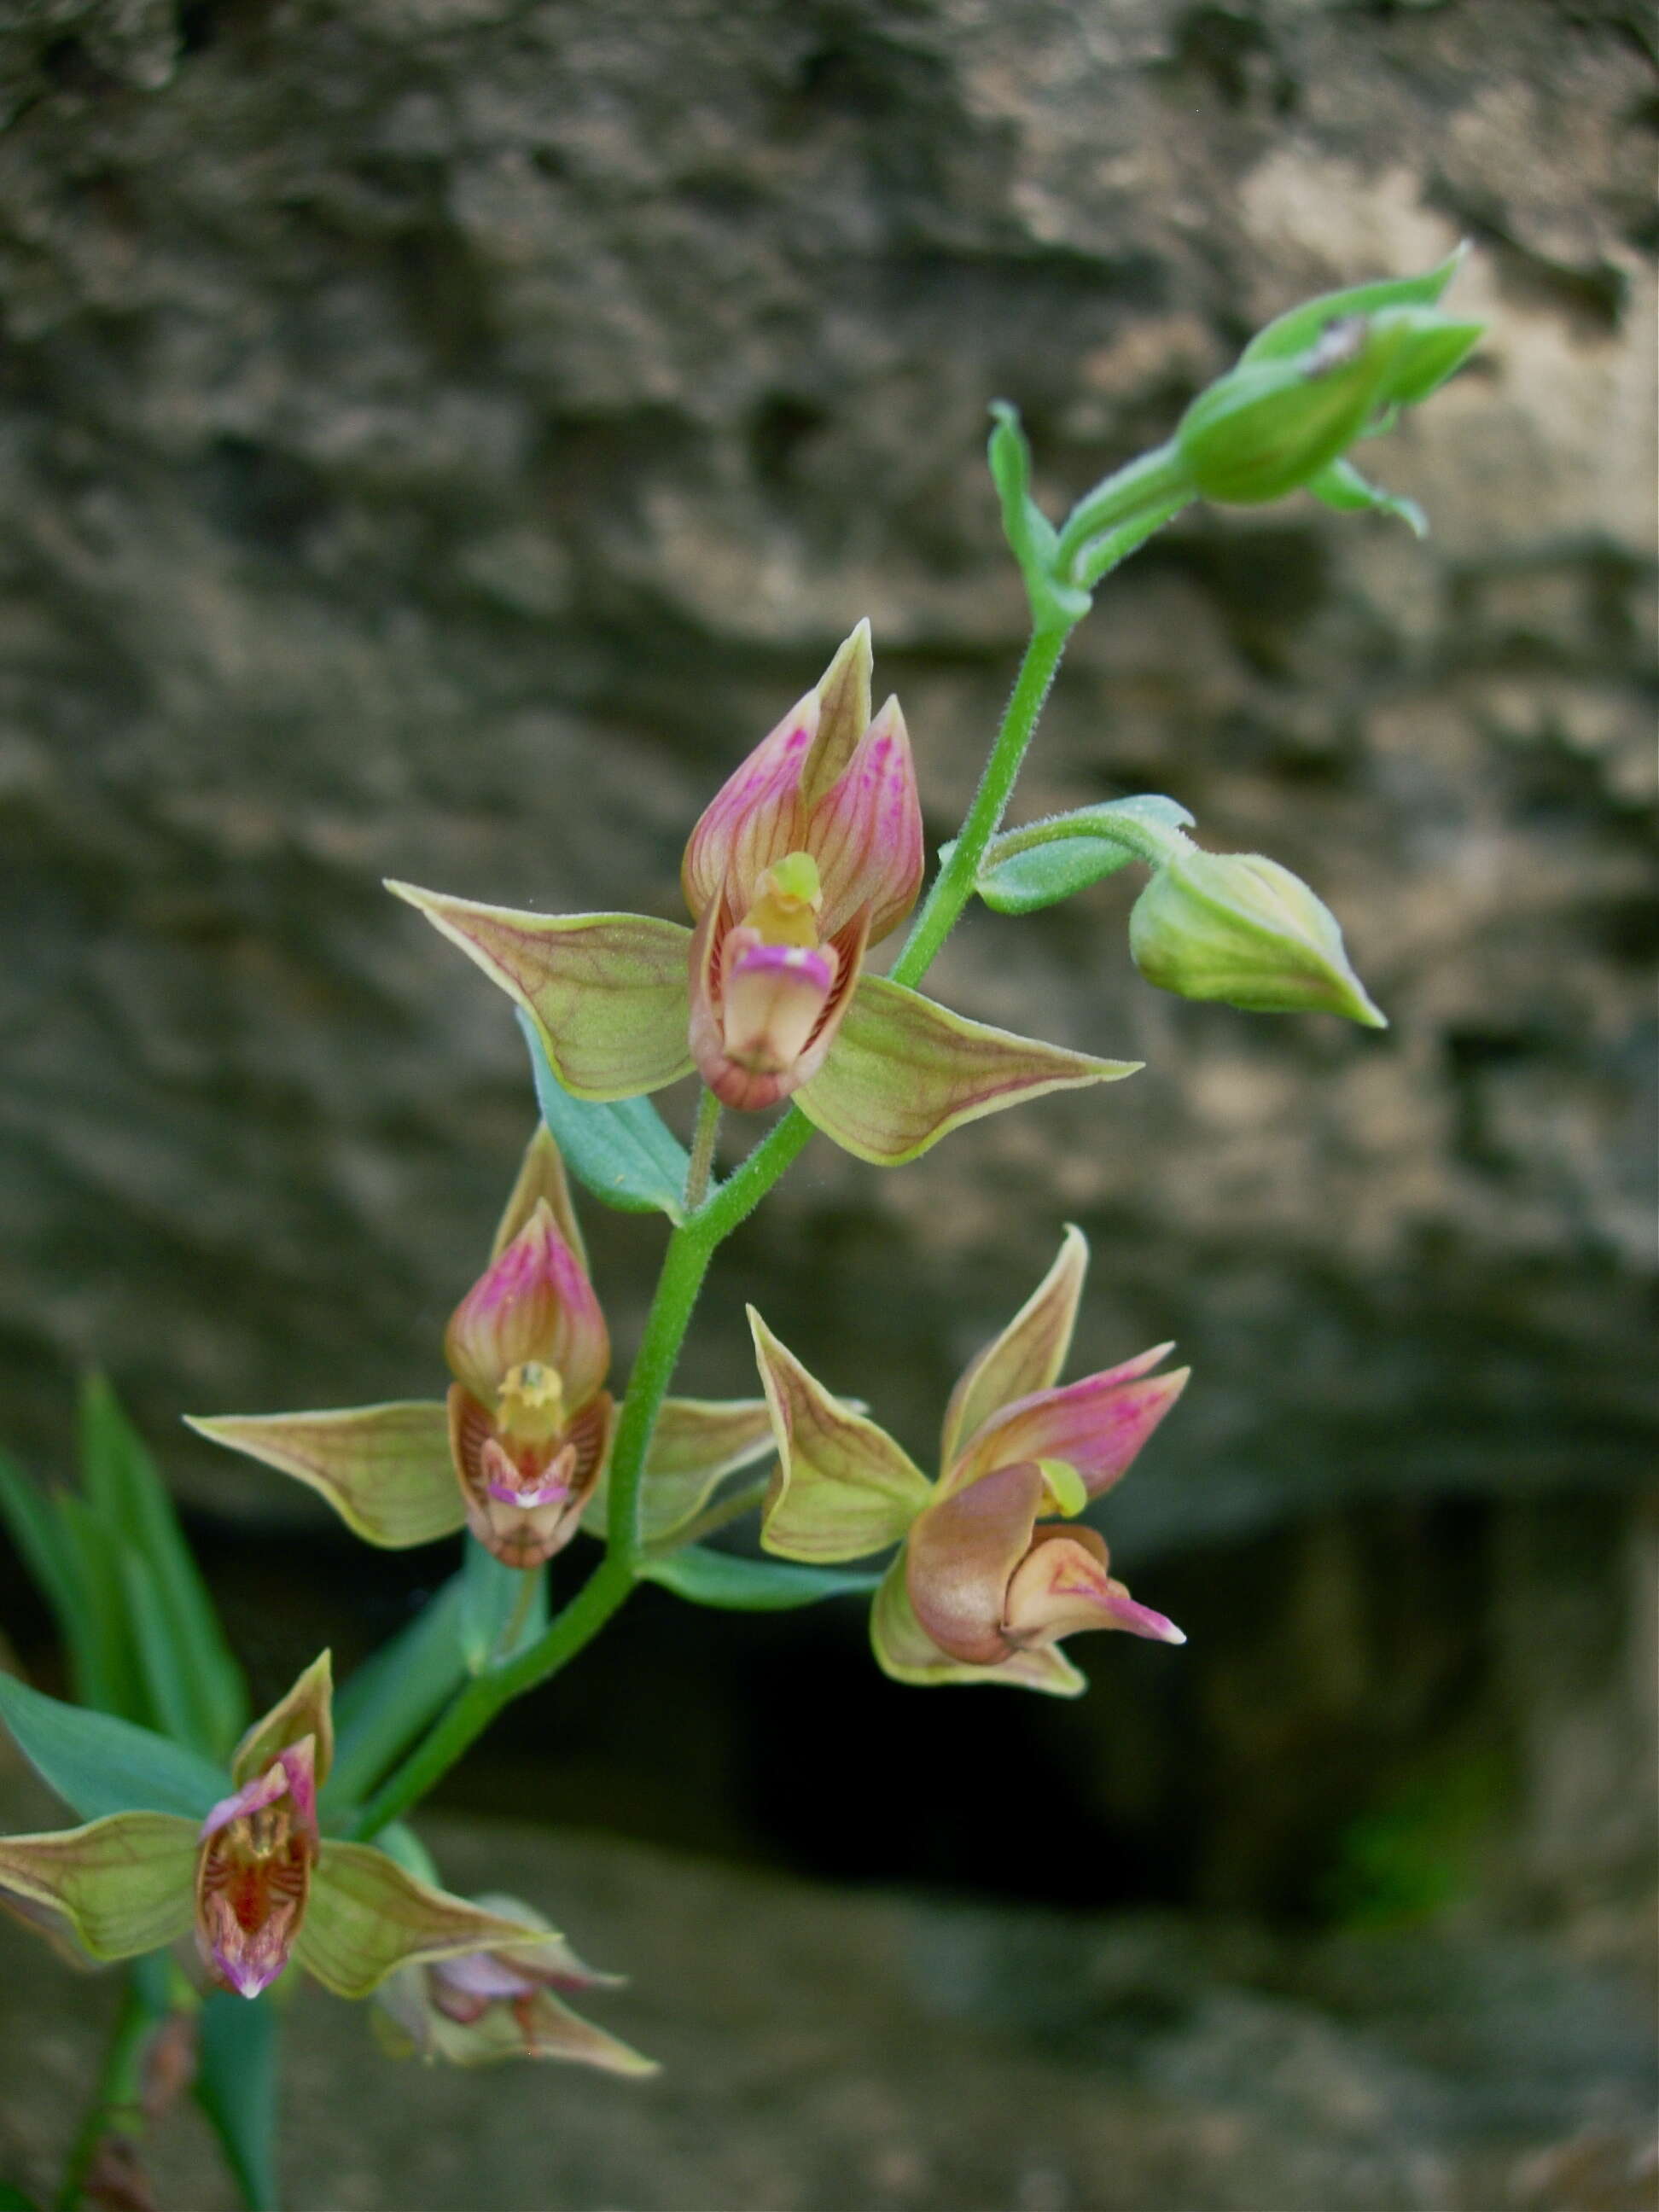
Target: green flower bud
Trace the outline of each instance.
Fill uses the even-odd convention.
[[[1329,1011],[1374,1028],[1388,1026],[1348,963],[1340,927],[1325,904],[1291,871],[1256,854],[1213,854],[1190,845],[1158,871],[1132,910],[1129,927],[1131,954],[1143,975],[1152,984],[1192,1000],[1220,1001],[1253,1012]]]
[[[1177,455],[1196,491],[1208,499],[1232,504],[1273,501],[1304,484],[1342,455],[1389,398],[1413,336],[1399,319],[1413,312],[1395,310],[1370,318],[1352,315],[1331,323],[1310,347],[1291,360],[1270,360],[1238,367],[1199,396],[1182,419],[1175,441]]]

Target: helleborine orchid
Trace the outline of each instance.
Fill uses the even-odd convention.
[[[0,1838],[0,1903],[73,1957],[102,1963],[153,1951],[193,1931],[197,1951],[211,1982],[250,1999],[269,1986],[292,1960],[337,1996],[366,1997],[397,1969],[490,1949],[505,1958],[545,1942],[544,1926],[467,1902],[411,1875],[379,1849],[320,1836],[316,1798],[332,1758],[331,1667],[325,1652],[240,1741],[229,1770],[230,1791],[191,1818],[173,1810],[132,1809],[110,1814],[70,1831]],[[161,1772],[177,1751],[146,1730],[118,1725]]]
[[[1086,1240],[1070,1227],[1049,1273],[1007,1328],[975,1358],[958,1381],[945,1415],[940,1478],[932,1484],[886,1432],[832,1398],[750,1309],[757,1358],[780,1460],[763,1513],[762,1544],[789,1559],[828,1564],[902,1545],[872,1603],[872,1644],[883,1670],[906,1683],[996,1682],[1072,1696],[1087,1685],[1056,1647],[1060,1638],[1085,1629],[1116,1629],[1166,1643],[1184,1643],[1182,1632],[1109,1575],[1107,1547],[1092,1528],[1039,1521],[1045,1510],[1072,1518],[1121,1479],[1185,1386],[1188,1370],[1153,1374],[1169,1345],[1062,1388],[1054,1387],[1069,1346],[1087,1261]]]
[[[461,2066],[477,2066],[517,2057],[572,2061],[622,2075],[641,2075],[657,2072],[656,2063],[587,2021],[562,2001],[562,1994],[619,1985],[623,1978],[589,1969],[542,1916],[514,1898],[490,1893],[475,1900],[480,1910],[542,1930],[541,1942],[510,1948],[488,1948],[398,1970],[376,1992],[376,2027],[384,2047],[393,2056],[440,2059]]]
[[[544,1127],[532,1138],[495,1237],[489,1266],[452,1316],[445,1341],[453,1381],[447,1401],[400,1401],[337,1411],[190,1419],[200,1434],[291,1474],[322,1493],[358,1535],[393,1549],[434,1540],[465,1526],[497,1558],[514,1568],[533,1569],[568,1543],[580,1526],[604,1534],[604,1474],[617,1409],[604,1385],[611,1358],[607,1328],[586,1272],[585,1252],[557,1146]],[[643,1533],[648,1543],[664,1543],[699,1513],[718,1481],[767,1449],[770,1437],[764,1402],[667,1399],[659,1414],[642,1487]]]
[[[629,914],[548,915],[483,904],[392,882],[388,887],[416,906],[529,1014],[559,1082],[576,1097],[608,1102],[658,1091],[694,1070],[725,1105],[753,1111],[793,1097],[816,1126],[855,1156],[884,1166],[911,1160],[954,1127],[1031,1097],[1130,1074],[1137,1063],[1102,1060],[967,1020],[902,986],[862,973],[866,953],[910,913],[922,879],[922,831],[908,738],[896,698],[872,719],[870,628],[860,622],[819,681],[734,772],[696,824],[684,854],[682,884],[696,927]]]

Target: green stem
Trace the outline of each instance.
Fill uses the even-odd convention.
[[[684,1212],[689,1215],[696,1212],[703,1204],[709,1185],[722,1109],[720,1102],[713,1091],[706,1089],[701,1093],[684,1198]]]
[[[134,2133],[142,2124],[142,2063],[144,2045],[155,2018],[131,1976],[124,1978],[122,1999],[92,2100],[72,2147],[56,2204],[56,2212],[76,2212],[100,2142],[118,2118],[130,2114]]]
[[[642,1555],[638,1503],[651,1437],[712,1255],[778,1181],[812,1135],[812,1124],[793,1104],[747,1158],[673,1230],[630,1378],[610,1462],[606,1559],[576,1596],[535,1643],[470,1682],[360,1814],[354,1834],[370,1837],[426,1795],[507,1702],[547,1678],[575,1656],[624,1602],[637,1577]],[[1069,635],[1064,628],[1040,630],[1030,641],[990,757],[952,855],[935,880],[892,971],[894,980],[912,985],[923,975],[973,893],[983,851],[998,828]],[[688,1188],[689,1204],[705,1138],[712,1158],[714,1113],[701,1109]]]
[[[1028,644],[999,733],[968,815],[950,857],[934,881],[891,972],[891,980],[909,986],[919,981],[945,940],[975,888],[985,849],[1000,825],[1027,748],[1062,657],[1070,629],[1052,629],[1036,632]]]
[[[1192,841],[1179,829],[1167,828],[1138,818],[1108,803],[1101,807],[1047,818],[1000,835],[992,841],[985,854],[986,866],[994,867],[1030,850],[1066,840],[1085,839],[1116,844],[1151,867],[1160,867]]]
[[[1073,581],[1085,582],[1080,559],[1096,540],[1135,527],[1152,515],[1188,503],[1194,495],[1186,471],[1176,458],[1173,442],[1143,455],[1110,476],[1078,501],[1060,531],[1055,552],[1060,564]]]

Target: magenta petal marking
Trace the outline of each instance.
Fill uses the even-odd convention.
[[[738,914],[748,909],[764,871],[797,846],[800,779],[817,731],[817,695],[807,695],[752,751],[722,787],[692,830],[684,857],[681,882],[694,920],[726,889]]]
[[[1091,1495],[1099,1495],[1121,1477],[1185,1387],[1188,1370],[1146,1377],[1143,1370],[1168,1347],[1162,1347],[1121,1367],[1017,1401],[986,1421],[970,1439],[945,1480],[952,1491],[973,1482],[999,1466],[1027,1460],[1058,1459],[1073,1467]]]
[[[914,906],[924,870],[923,830],[908,737],[896,699],[890,699],[863,736],[842,774],[816,806],[804,834],[804,844],[818,865],[823,898],[819,921],[823,936],[830,938],[860,906],[871,906],[870,943],[882,940]]]

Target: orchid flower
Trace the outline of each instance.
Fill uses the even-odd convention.
[[[617,1409],[605,1383],[610,1363],[609,1333],[586,1271],[585,1251],[558,1149],[544,1127],[533,1136],[495,1237],[489,1266],[453,1312],[445,1341],[453,1381],[447,1401],[399,1401],[338,1411],[191,1419],[199,1433],[288,1473],[322,1493],[360,1536],[392,1549],[434,1540],[464,1526],[497,1558],[514,1568],[532,1569],[568,1544],[580,1526],[604,1534],[603,1479]],[[764,1402],[667,1399],[659,1413],[641,1493],[646,1540],[662,1544],[699,1514],[717,1482],[765,1450],[770,1439]]]
[[[931,1483],[890,1436],[832,1397],[749,1309],[780,1462],[763,1511],[762,1543],[771,1553],[815,1564],[848,1560],[901,1544],[872,1604],[872,1641],[879,1664],[891,1677],[911,1683],[997,1682],[1073,1696],[1085,1680],[1056,1647],[1060,1638],[1085,1629],[1115,1629],[1170,1644],[1186,1640],[1170,1620],[1135,1601],[1110,1572],[1107,1546],[1091,1528],[1066,1524],[1121,1479],[1185,1386],[1188,1370],[1152,1373],[1170,1348],[1162,1345],[1110,1370],[1055,1388],[1070,1341],[1087,1263],[1086,1240],[1069,1227],[1051,1271],[1007,1328],[975,1358],[957,1383],[945,1416],[939,1479]]]
[[[526,1011],[560,1083],[576,1097],[607,1102],[657,1091],[695,1070],[723,1104],[754,1111],[793,1097],[817,1127],[855,1156],[884,1166],[911,1160],[957,1125],[1040,1094],[1129,1075],[1138,1063],[1102,1060],[965,1019],[906,988],[864,972],[865,957],[914,907],[923,874],[922,828],[908,732],[896,698],[872,717],[870,626],[863,622],[842,646],[821,679],[740,765],[703,812],[684,850],[682,883],[695,927],[623,913],[554,916],[501,908],[391,883]]]
[[[333,1757],[330,1656],[325,1652],[240,1741],[230,1765],[229,1791],[195,1820],[171,1811],[135,1809],[110,1814],[71,1831],[0,1838],[0,1904],[75,1958],[104,1963],[153,1951],[191,1933],[210,1981],[247,1998],[261,1994],[292,1960],[337,1996],[365,1997],[397,1970],[481,1952],[534,1955],[547,1936],[544,1926],[452,1895],[410,1875],[379,1849],[320,1836],[316,1802]],[[129,1735],[146,1739],[163,1772],[171,1747],[134,1728]]]
[[[473,2067],[516,2057],[565,2060],[623,2075],[643,2075],[658,2070],[654,2063],[586,2020],[563,2002],[563,1993],[619,1984],[621,1977],[597,1972],[585,1966],[562,1936],[534,1910],[509,1896],[489,1894],[475,1900],[479,1909],[542,1931],[540,1942],[507,1948],[489,1948],[397,1971],[376,1993],[376,2028],[390,2053]]]

